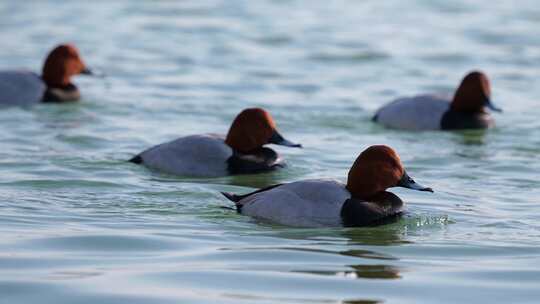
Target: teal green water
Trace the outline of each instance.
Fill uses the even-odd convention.
[[[0,111],[0,303],[478,303],[538,303],[540,295],[540,67],[540,8],[536,2],[430,1],[152,1],[11,1],[0,2],[0,69],[23,67],[39,70],[46,53],[56,42],[76,42],[88,64],[109,74],[105,80],[77,78],[84,96],[81,103],[66,105],[40,105],[31,109],[10,108]],[[327,177],[344,180],[352,161],[366,146],[384,143],[395,148],[414,179],[435,189],[435,194],[393,189],[408,205],[408,214],[392,225],[358,229],[299,229],[261,223],[220,207],[230,205],[218,191],[246,192],[270,184],[308,178]],[[250,105],[268,108],[285,136],[304,145],[305,150],[275,148],[289,160],[288,169],[268,174],[210,179],[194,179],[160,174],[124,161],[147,147],[184,135],[208,132],[225,132],[237,112]],[[496,117],[498,127],[484,132],[416,133],[388,130],[369,122],[374,109],[398,96],[435,91],[450,92],[471,69],[483,69],[491,78],[494,101],[506,111]]]

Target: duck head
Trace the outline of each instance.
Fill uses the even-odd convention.
[[[56,47],[50,52],[45,61],[42,72],[42,78],[48,87],[64,87],[71,84],[71,77],[80,74],[92,75],[91,70],[87,68],[80,56],[76,46],[69,44],[63,44]]]
[[[381,145],[374,145],[363,151],[356,159],[348,174],[348,178],[346,187],[353,197],[366,200],[391,187],[403,187],[415,190],[434,192],[431,188],[425,187],[417,183],[409,177],[402,165],[399,157],[393,149],[387,146]]]
[[[485,107],[497,112],[502,112],[502,110],[494,105],[491,101],[491,90],[489,81],[487,77],[484,73],[477,71],[473,71],[465,76],[455,94],[450,108],[455,111],[472,113],[485,112]]]
[[[230,128],[226,138],[225,143],[230,146],[233,150],[243,153],[248,153],[270,143],[280,145],[291,147],[301,147],[301,145],[293,143],[287,140],[276,130],[276,126],[274,121],[270,114],[265,110],[260,108],[249,108],[244,110],[236,116]]]

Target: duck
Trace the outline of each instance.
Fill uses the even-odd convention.
[[[502,110],[494,105],[491,100],[491,89],[489,80],[485,73],[478,71],[472,71],[463,78],[452,99],[447,96],[428,94],[399,98],[377,110],[372,120],[389,128],[409,130],[450,130],[473,129],[485,129],[495,126],[495,121],[487,109],[496,112],[502,112]]]
[[[403,166],[397,153],[391,148],[385,145],[375,145],[369,147],[360,153],[349,170],[346,184],[333,179],[312,179],[274,185],[243,195],[239,195],[229,192],[221,192],[226,198],[234,203],[238,213],[273,223],[289,226],[300,227],[357,227],[378,225],[386,223],[389,219],[396,218],[404,212],[404,203],[398,196],[385,190],[391,187],[403,187],[415,190],[434,192],[431,188],[425,187],[414,181],[407,173]]]
[[[283,146],[301,148],[300,144],[294,143],[286,139],[277,131],[275,122],[269,112],[261,108],[247,108],[240,112],[234,119],[226,136],[221,134],[210,133],[185,136],[150,148],[131,158],[130,162],[171,174],[196,177],[217,177],[231,175],[260,173],[274,170],[285,167],[285,160],[274,150],[264,146],[269,143]]]
[[[0,106],[30,106],[42,102],[69,102],[79,100],[81,96],[78,88],[72,82],[72,77],[79,74],[86,75],[93,75],[93,72],[86,66],[81,57],[77,48],[72,44],[60,44],[53,49],[47,56],[40,75],[31,71],[23,70],[4,70],[0,71]]]

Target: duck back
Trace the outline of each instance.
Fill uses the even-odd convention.
[[[335,180],[321,179],[314,179],[285,184],[245,197],[239,203],[241,206],[241,213],[247,215],[285,225],[301,227],[337,227],[342,225],[341,209],[346,200],[351,197],[350,193],[345,189],[345,185]]]
[[[46,90],[46,85],[38,75],[29,71],[24,71],[0,71],[0,107],[19,106],[23,107],[32,105],[40,102],[42,99]]]
[[[224,143],[224,136],[215,134],[203,134],[183,137],[170,142],[164,143],[153,147],[139,154],[136,158],[143,164],[149,167],[165,172],[173,174],[198,177],[214,177],[227,175],[227,160],[232,154],[232,149]]]
[[[441,129],[441,121],[444,114],[449,108],[450,104],[450,99],[441,96],[433,95],[422,95],[412,97],[400,98],[380,108],[372,120],[382,124],[387,127],[399,129],[414,130],[436,130]]]

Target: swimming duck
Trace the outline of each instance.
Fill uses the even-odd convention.
[[[484,73],[477,71],[473,71],[464,77],[452,100],[441,96],[433,95],[422,95],[410,97],[400,98],[380,108],[373,117],[373,121],[392,128],[414,130],[432,130],[479,129],[488,128],[494,126],[494,120],[486,110],[488,108],[497,112],[502,112],[502,110],[496,107],[491,101],[491,92],[489,80]]]
[[[39,102],[59,102],[76,101],[81,97],[78,89],[71,81],[71,77],[80,74],[92,75],[91,70],[87,68],[82,60],[76,47],[70,44],[63,44],[54,48],[49,54],[44,63],[41,76],[33,72],[22,70],[12,70],[0,71],[0,106],[27,106],[35,104]]]
[[[222,192],[225,197],[234,202],[239,213],[285,225],[303,227],[367,226],[382,223],[386,220],[402,213],[403,209],[403,202],[398,196],[385,190],[390,187],[403,187],[415,190],[434,192],[431,188],[422,186],[409,177],[402,165],[399,156],[392,148],[382,145],[376,145],[368,148],[359,155],[349,171],[347,184],[328,179],[314,179],[275,185],[244,195]]]
[[[256,173],[274,170],[285,165],[283,159],[273,150],[263,145],[274,144],[291,147],[301,147],[301,145],[293,143],[287,140],[277,131],[274,121],[269,112],[260,108],[248,108],[239,113],[234,120],[227,135],[211,134],[193,135],[179,138],[175,140],[152,147],[135,156],[130,161],[137,164],[142,164],[148,167],[172,174],[200,177],[213,177],[240,174]]]

